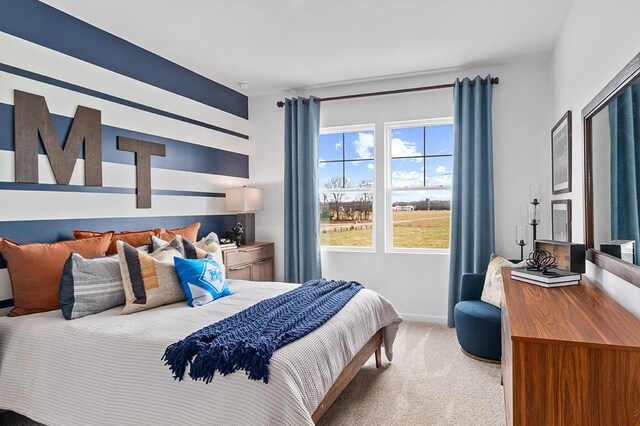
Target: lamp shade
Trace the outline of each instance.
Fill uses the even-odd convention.
[[[232,188],[225,191],[226,203],[226,211],[243,212],[260,211],[264,209],[263,189],[256,188],[242,187],[240,188]]]

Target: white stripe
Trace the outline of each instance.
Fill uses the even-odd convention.
[[[14,90],[19,90],[39,95],[44,96],[50,113],[71,117],[75,114],[78,105],[100,110],[102,124],[168,138],[243,154],[248,154],[249,146],[248,140],[231,135],[126,106],[37,81],[32,80],[4,72],[0,72],[0,103],[14,105]]]
[[[123,291],[122,283],[120,286],[112,286],[109,288],[102,289],[97,287],[84,289],[85,290],[79,290],[77,287],[74,291],[74,295],[80,296],[83,295],[94,295],[107,293],[111,293]]]
[[[13,298],[8,270],[6,269],[0,269],[0,301],[9,299]]]
[[[135,217],[176,216],[214,215],[229,214],[225,209],[225,199],[221,197],[201,197],[152,195],[152,209],[136,209],[136,194],[82,193],[61,192],[49,191],[16,191],[0,190],[0,199],[3,203],[0,207],[0,221],[50,220],[57,219],[100,218]]]
[[[219,175],[155,168],[151,168],[151,175],[152,189],[206,192],[214,192],[223,193],[226,189],[248,185],[248,179]],[[103,186],[107,187],[136,188],[136,166],[116,163],[103,162],[102,166],[103,172]],[[14,152],[0,150],[0,164],[4,166],[0,168],[0,182],[15,182]],[[40,154],[39,159],[39,183],[52,184],[56,183],[50,164],[46,155]],[[84,185],[84,160],[78,159],[70,182],[71,185]]]
[[[122,288],[122,280],[111,277],[98,277],[94,275],[91,279],[91,281],[75,282],[74,285],[74,289],[76,293],[80,290],[85,291],[93,289],[118,289]],[[84,273],[85,277],[88,275],[85,271]],[[99,282],[99,280],[103,280],[104,282]]]
[[[0,32],[0,47],[3,62],[16,67],[34,72],[149,106],[178,114],[244,134],[249,134],[249,122],[245,119],[190,99],[86,62],[22,39]]]

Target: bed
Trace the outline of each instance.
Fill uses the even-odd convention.
[[[175,381],[161,358],[167,345],[182,339],[190,333],[242,310],[260,301],[292,290],[292,284],[228,280],[232,295],[197,308],[190,308],[183,302],[129,315],[119,315],[122,307],[70,321],[63,320],[60,310],[14,318],[0,318],[0,408],[12,410],[48,425],[75,425],[244,424],[313,425],[375,350],[378,365],[381,342],[388,360],[393,358],[393,342],[402,319],[388,301],[371,290],[363,289],[326,323],[306,336],[276,351],[271,359],[269,384],[251,380],[242,371],[226,376],[216,375],[211,383],[190,380]]]

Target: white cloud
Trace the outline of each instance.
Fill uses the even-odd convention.
[[[358,138],[353,143],[354,148],[359,158],[373,158],[373,152],[372,152],[375,142],[373,133],[358,132]]]
[[[394,138],[391,140],[392,152],[392,157],[403,157],[418,156],[422,154],[417,150],[417,146],[416,142],[406,141],[399,138]]]
[[[451,186],[452,184],[452,177],[449,173],[449,175],[443,175],[432,177],[428,177],[427,180],[427,185],[430,186]]]
[[[335,145],[335,149],[337,150],[341,150],[342,148],[342,142],[337,142]]]
[[[369,163],[367,166],[368,169],[374,169],[374,165],[373,163]]]
[[[401,187],[422,186],[423,184],[423,173],[416,171],[393,171],[392,174],[392,182],[393,186]]]
[[[445,166],[444,166],[441,165],[436,167],[436,173],[439,174],[443,174],[447,173],[447,170]]]

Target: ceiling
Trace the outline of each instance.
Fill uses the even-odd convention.
[[[44,0],[44,2],[166,58],[250,96],[279,92],[289,89],[330,83],[440,70],[499,62],[509,58],[551,50],[561,31],[573,0],[318,0],[96,0],[88,1],[66,0]],[[239,89],[238,82],[251,82],[249,89]]]

